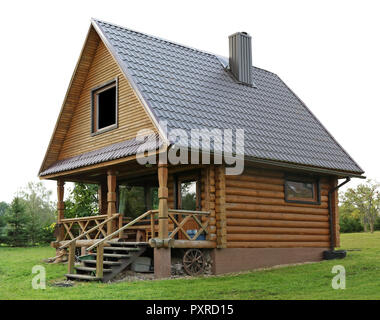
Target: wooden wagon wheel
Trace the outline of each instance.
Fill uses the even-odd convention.
[[[198,249],[190,249],[185,252],[183,259],[183,265],[185,270],[188,275],[194,276],[202,274],[204,272],[206,264],[206,260],[203,253]]]

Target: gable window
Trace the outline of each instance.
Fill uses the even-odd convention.
[[[103,85],[92,90],[91,94],[92,108],[92,133],[95,134],[99,133],[113,129],[117,127],[117,115],[118,111],[117,96],[117,78]]]
[[[320,195],[319,182],[317,178],[301,177],[287,177],[285,180],[285,201],[290,202],[302,203],[319,204],[320,202]]]

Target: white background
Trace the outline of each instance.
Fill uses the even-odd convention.
[[[225,1],[103,1],[14,1],[1,1],[0,8],[0,73],[0,153],[0,201],[10,201],[17,190],[29,181],[38,181],[37,174],[50,139],[64,96],[90,24],[90,18],[93,17],[221,55],[228,56],[228,35],[238,31],[245,31],[251,34],[253,41],[253,64],[276,73],[290,86],[365,171],[368,177],[380,180],[379,157],[379,125],[380,103],[379,90],[380,68],[380,8],[377,1],[239,1],[235,0]],[[55,182],[45,182],[48,188],[55,190]]]

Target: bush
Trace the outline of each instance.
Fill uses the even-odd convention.
[[[340,232],[342,233],[346,233],[359,232],[363,231],[363,227],[360,221],[360,218],[355,216],[351,214],[344,214],[346,215],[341,215],[340,220]]]
[[[39,242],[44,243],[49,243],[55,240],[54,232],[56,223],[52,223],[52,224],[46,226],[42,228],[42,230],[40,234]]]

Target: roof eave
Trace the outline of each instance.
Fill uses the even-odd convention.
[[[343,170],[326,168],[312,166],[308,165],[284,162],[272,160],[262,159],[251,157],[245,157],[245,160],[254,163],[271,165],[285,168],[289,169],[293,169],[323,174],[334,175],[340,177],[350,177],[363,179],[367,178],[363,175],[365,171],[359,172],[347,171]]]

